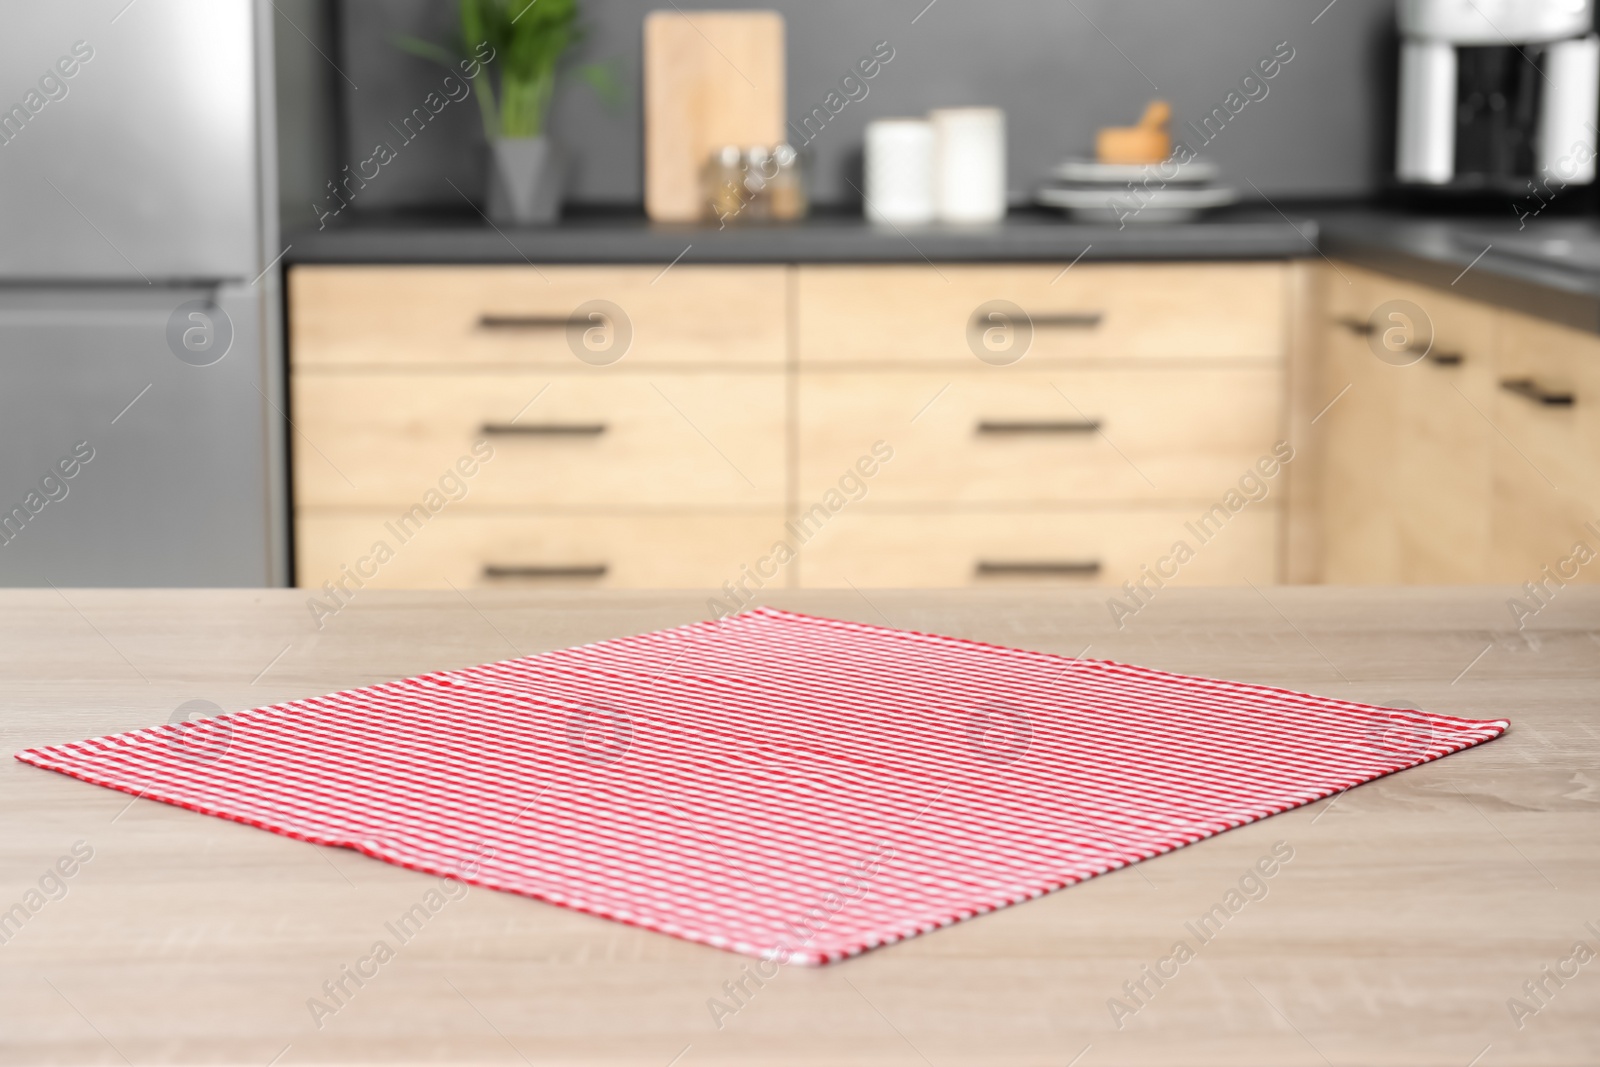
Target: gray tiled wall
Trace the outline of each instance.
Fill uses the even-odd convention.
[[[1154,95],[1171,100],[1181,122],[1211,113],[1258,61],[1286,42],[1294,54],[1260,99],[1248,103],[1205,149],[1248,194],[1250,181],[1268,196],[1358,195],[1376,190],[1388,165],[1394,59],[1393,0],[1129,0],[934,0],[778,0],[788,31],[788,100],[792,120],[810,111],[854,62],[884,40],[896,51],[864,99],[847,106],[812,143],[815,197],[821,203],[850,203],[856,196],[847,180],[859,170],[862,127],[872,117],[923,113],[931,107],[970,104],[1002,105],[1008,112],[1012,195],[1022,197],[1064,156],[1090,151],[1097,126],[1132,122]],[[443,37],[450,27],[454,5],[443,0],[343,0],[337,13],[332,82],[344,104],[332,169],[367,158],[377,140],[396,140],[387,123],[407,113],[444,76],[441,69],[401,53],[390,42],[400,32]],[[571,156],[573,202],[638,203],[642,198],[639,80],[641,20],[656,0],[584,0],[589,35],[577,58],[614,60],[628,88],[624,105],[609,111],[586,86],[572,80],[561,91],[551,126]],[[476,108],[452,104],[363,192],[358,206],[367,209],[462,204],[446,179],[474,196],[482,189],[482,138]],[[700,1],[687,9],[753,6]]]

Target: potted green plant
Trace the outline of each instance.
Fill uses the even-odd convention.
[[[484,60],[485,74],[472,79],[472,90],[480,108],[489,149],[487,213],[492,220],[516,224],[551,222],[559,215],[564,174],[559,151],[546,132],[546,121],[564,56],[581,35],[577,20],[577,0],[458,0],[458,36],[452,48],[414,38],[400,38],[397,43],[414,54],[449,65],[468,57]],[[597,63],[581,68],[581,74],[603,94],[614,88],[607,68]]]

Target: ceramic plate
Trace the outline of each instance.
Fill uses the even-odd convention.
[[[1185,164],[1176,164],[1177,172],[1173,177],[1163,178],[1161,164],[1105,164],[1090,160],[1067,160],[1051,170],[1050,177],[1056,181],[1091,184],[1104,184],[1124,185],[1129,181],[1142,182],[1149,178],[1164,180],[1169,184],[1193,185],[1214,182],[1220,175],[1219,168],[1213,163],[1203,160],[1193,160]]]
[[[1165,189],[1156,191],[1147,198],[1142,208],[1130,215],[1124,213],[1132,203],[1131,194],[1117,195],[1110,189],[1057,188],[1043,187],[1035,194],[1035,202],[1041,205],[1066,210],[1076,219],[1111,223],[1123,221],[1149,223],[1188,221],[1197,217],[1203,210],[1231,205],[1239,200],[1238,190],[1228,187],[1200,189]],[[1119,205],[1123,214],[1119,217]]]

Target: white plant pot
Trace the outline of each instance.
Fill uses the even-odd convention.
[[[547,136],[528,138],[496,138],[489,143],[489,171],[487,215],[496,224],[527,225],[555,222],[560,214],[563,175],[559,150]]]

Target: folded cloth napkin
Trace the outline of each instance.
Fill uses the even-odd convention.
[[[1509,724],[1352,702],[762,608],[725,619],[213,717],[21,752],[18,759],[97,784],[488,888],[503,890],[737,952],[812,965],[835,961],[1034,897],[1497,737]]]

